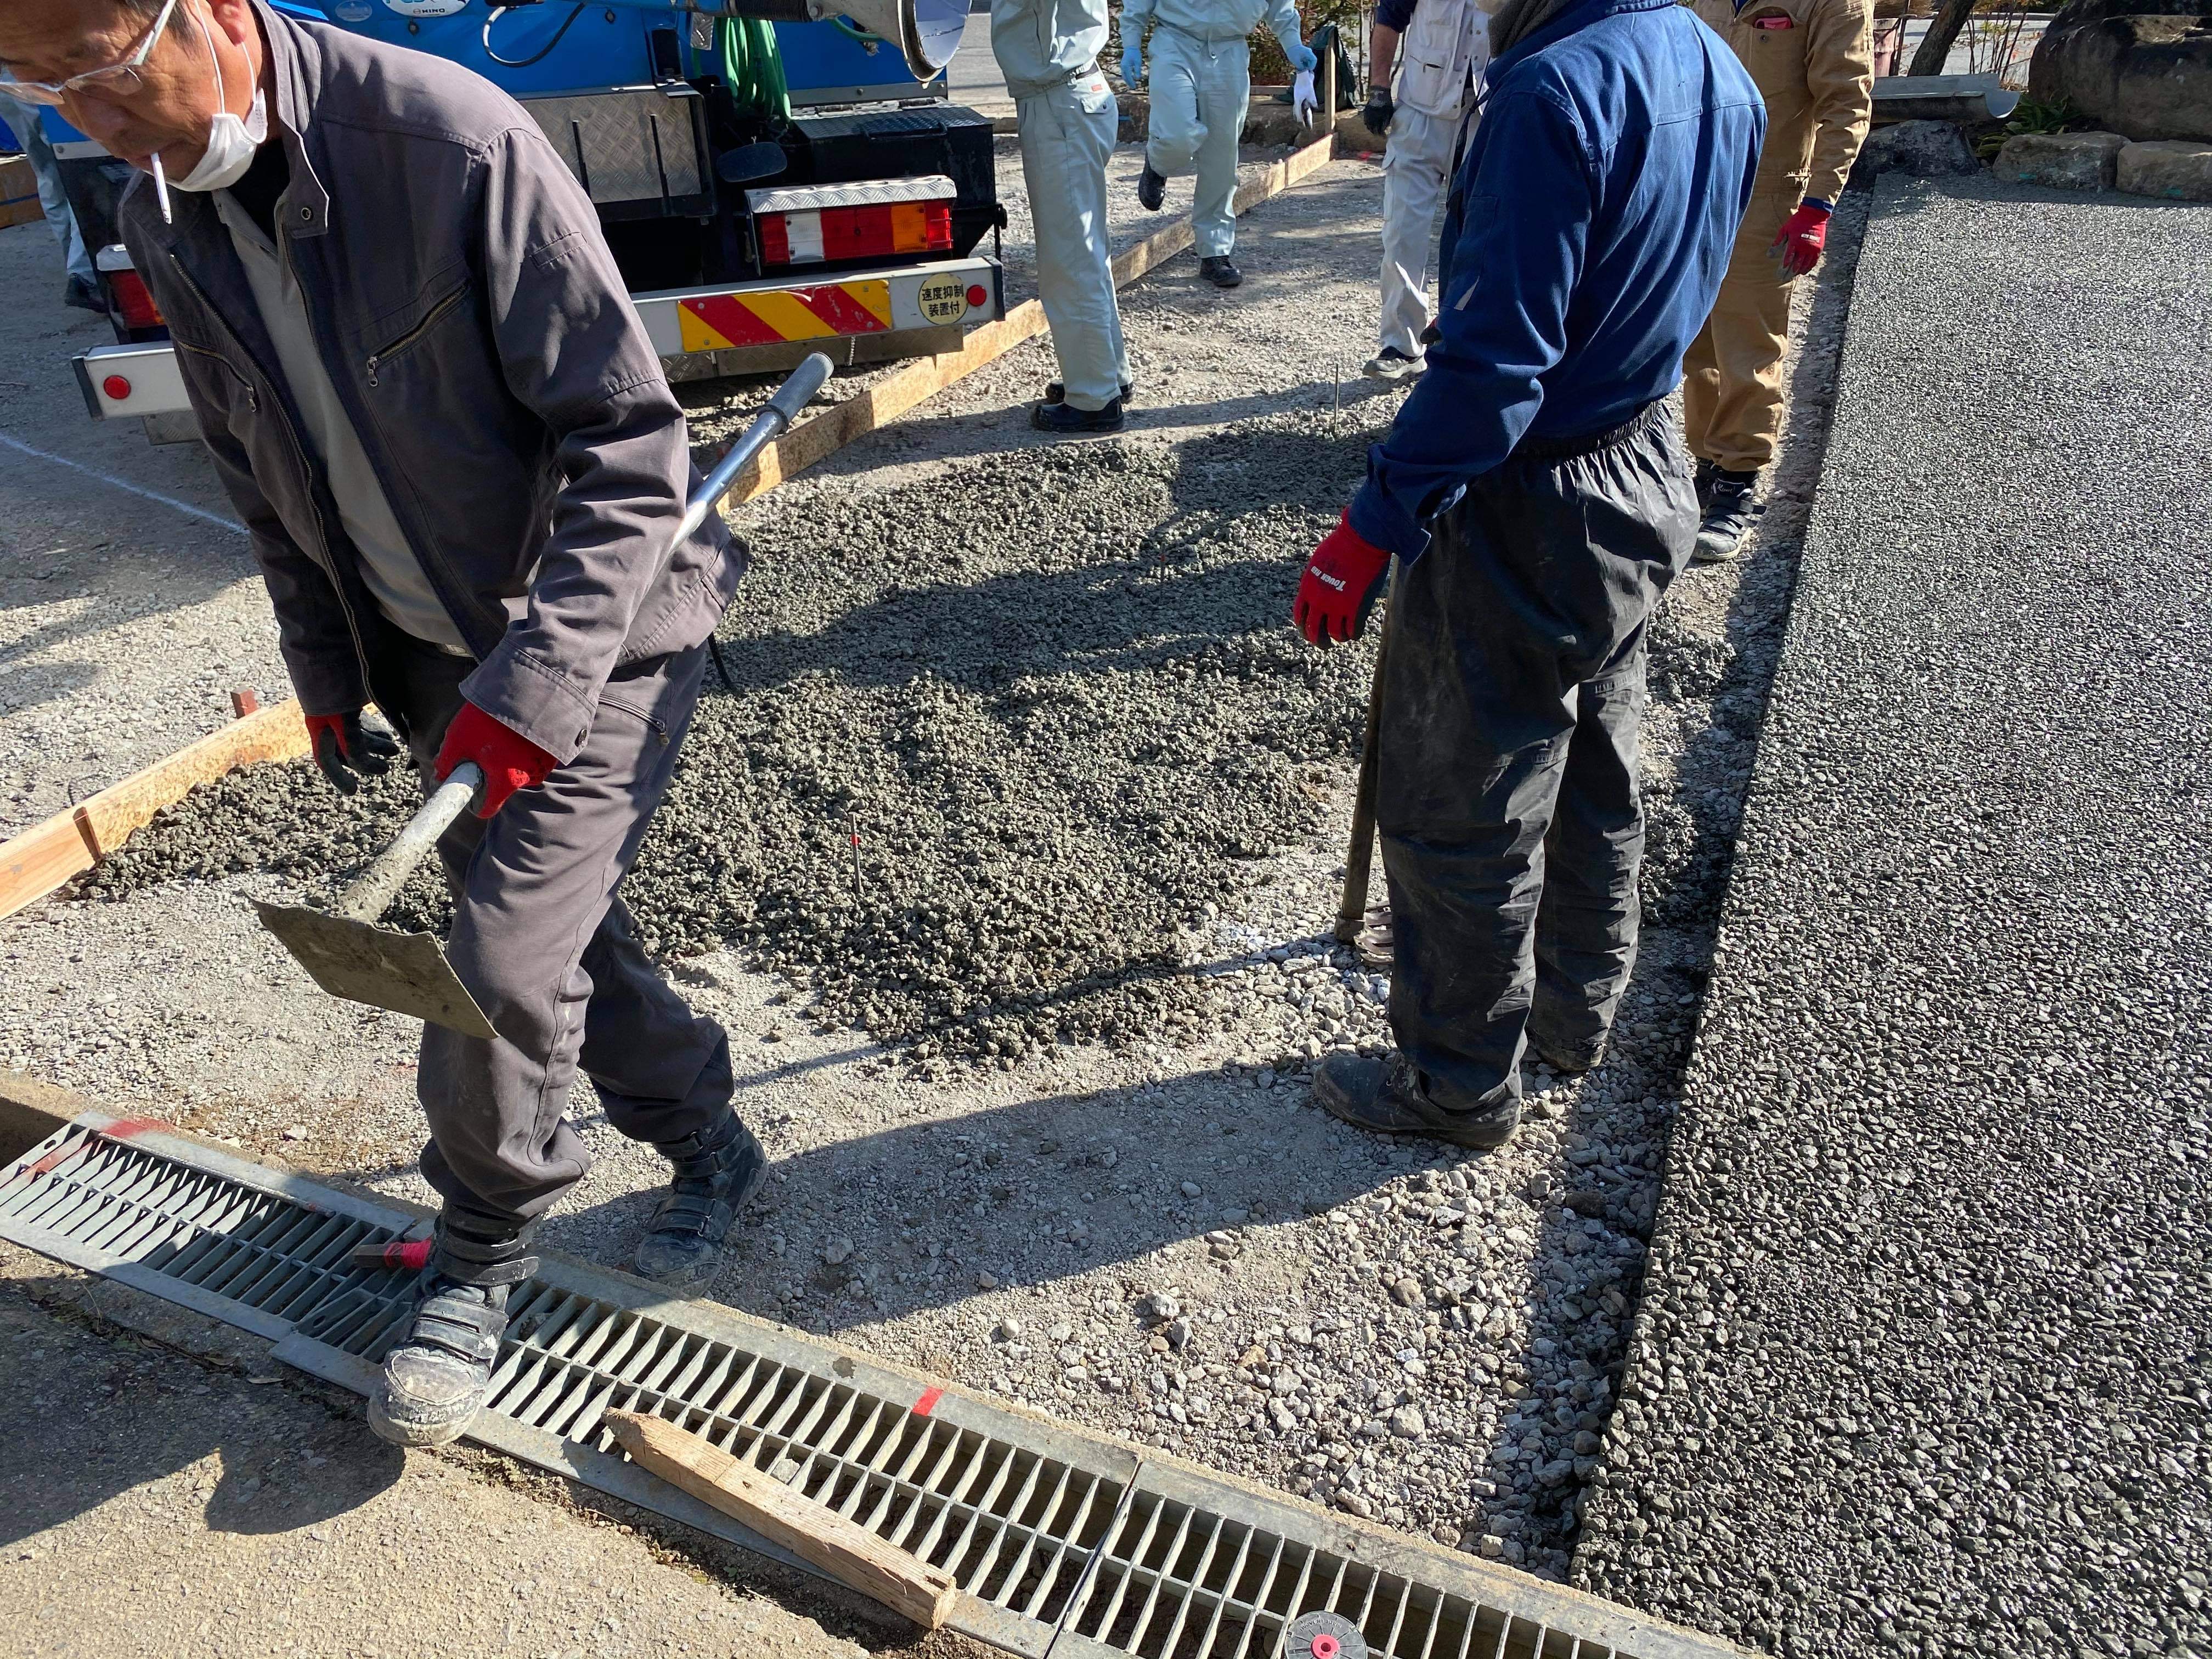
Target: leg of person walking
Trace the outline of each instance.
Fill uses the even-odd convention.
[[[1105,172],[1114,145],[1118,112],[1111,94],[1094,73],[1095,88],[1065,85],[1019,99],[1020,149],[1035,223],[1040,299],[1046,313],[1067,406],[1083,412],[1100,411],[1118,402],[1121,386],[1131,378],[1110,267]]]
[[[1401,106],[1393,118],[1384,154],[1384,203],[1382,229],[1381,309],[1377,336],[1379,364],[1389,367],[1394,356],[1409,368],[1420,363],[1425,351],[1420,339],[1431,319],[1426,283],[1437,212],[1447,182],[1459,123]]]

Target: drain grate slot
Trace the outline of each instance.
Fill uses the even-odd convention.
[[[954,1627],[1028,1659],[1282,1659],[1285,1628],[1304,1613],[1334,1610],[1358,1625],[1377,1659],[1727,1659],[1739,1650],[1504,1569],[1290,1504],[1258,1488],[1137,1454],[712,1304],[676,1302],[642,1282],[545,1255],[538,1275],[515,1291],[508,1331],[472,1438],[803,1568],[805,1564],[629,1462],[604,1425],[612,1408],[662,1415],[954,1577],[964,1591]],[[155,1126],[88,1114],[0,1172],[0,1236],[270,1336],[285,1361],[365,1393],[410,1309],[411,1275],[349,1263],[354,1249],[422,1233],[418,1216],[240,1160]]]

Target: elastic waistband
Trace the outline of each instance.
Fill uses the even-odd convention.
[[[1561,460],[1587,456],[1640,435],[1665,416],[1665,399],[1655,399],[1622,424],[1598,433],[1557,440],[1524,439],[1514,452],[1514,458],[1543,461]]]

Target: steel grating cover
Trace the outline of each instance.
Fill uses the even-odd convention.
[[[676,1300],[645,1281],[544,1255],[539,1275],[519,1289],[487,1407],[471,1427],[470,1438],[811,1572],[809,1565],[627,1461],[602,1425],[609,1408],[653,1412],[680,1424],[955,1577],[965,1592],[953,1627],[1030,1659],[1280,1659],[1287,1626],[1304,1613],[1333,1610],[1358,1625],[1376,1659],[1726,1659],[1741,1650],[1525,1574],[1301,1505],[1246,1484],[1067,1429],[715,1304]],[[283,1361],[365,1395],[407,1311],[412,1274],[348,1264],[356,1247],[426,1232],[421,1216],[242,1160],[151,1122],[87,1114],[0,1171],[0,1237],[270,1338]]]

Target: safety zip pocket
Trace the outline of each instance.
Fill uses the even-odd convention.
[[[396,339],[368,356],[366,360],[368,384],[372,389],[379,386],[378,369],[380,362],[395,356],[412,343],[455,307],[468,293],[465,283],[436,305],[419,320]]]
[[[606,696],[603,692],[600,701],[603,705],[615,709],[639,720],[652,731],[657,744],[665,746],[669,740],[667,728],[662,720],[649,712],[617,697]]]
[[[170,343],[177,349],[216,363],[244,390],[248,412],[259,413],[258,392],[250,380],[244,375],[220,352],[192,344],[175,336],[173,331]]]

